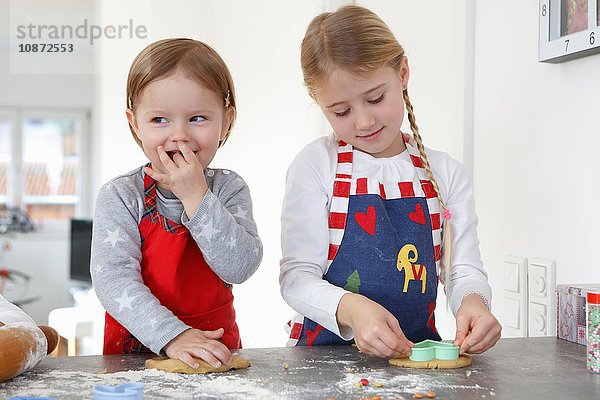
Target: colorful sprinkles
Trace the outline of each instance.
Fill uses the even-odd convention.
[[[437,394],[433,391],[429,391],[426,393],[416,392],[414,395],[415,398],[419,399],[423,399],[426,397],[430,399],[435,398],[436,398]]]
[[[591,372],[600,373],[600,294],[588,292],[587,297],[587,365],[587,369]]]

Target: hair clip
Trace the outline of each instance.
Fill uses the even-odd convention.
[[[227,109],[230,105],[230,99],[229,101],[230,96],[230,92],[231,91],[227,90],[227,94],[224,100],[225,100],[225,106]]]
[[[128,108],[131,109],[132,109],[132,101],[131,97],[129,97],[127,103],[128,101]]]
[[[443,214],[443,218],[446,220],[450,220],[452,216],[451,212],[449,211],[451,210],[445,209],[444,208]]]

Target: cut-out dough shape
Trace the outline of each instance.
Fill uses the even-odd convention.
[[[224,372],[233,369],[242,369],[250,367],[251,363],[242,357],[235,355],[234,354],[231,366],[227,366],[223,365],[217,369],[203,360],[197,358],[196,361],[201,365],[197,368],[192,368],[186,364],[179,360],[171,359],[167,357],[158,357],[146,360],[145,365],[145,369],[152,369],[152,368],[168,372],[192,374],[202,374],[214,372]]]
[[[404,358],[390,359],[389,362],[391,364],[402,367],[414,368],[431,369],[449,369],[460,368],[465,367],[471,365],[472,361],[472,357],[465,355],[460,355],[458,359],[454,360],[441,360],[435,359],[428,361],[413,361],[408,358]]]

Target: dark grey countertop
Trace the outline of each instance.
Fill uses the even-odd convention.
[[[173,374],[143,369],[144,362],[149,356],[138,355],[94,356],[47,358],[33,370],[0,385],[0,397],[23,396],[51,396],[61,399],[92,398],[91,392],[95,385],[115,385],[136,380],[145,384],[145,399],[246,399],[250,398],[273,399],[357,399],[379,395],[384,399],[413,399],[415,392],[435,391],[438,399],[570,399],[600,399],[600,374],[590,374],[585,368],[585,347],[554,338],[517,338],[513,339],[501,339],[495,347],[484,354],[474,357],[472,366],[453,370],[416,370],[397,367],[382,359],[367,356],[348,346],[311,348],[305,347],[287,348],[243,349],[238,353],[252,362],[250,369],[217,374],[199,375]],[[371,383],[364,388],[354,385],[366,377]]]

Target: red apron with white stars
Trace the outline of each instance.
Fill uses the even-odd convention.
[[[440,206],[433,185],[427,176],[418,150],[408,135],[402,135],[417,176],[406,181],[383,183],[369,177],[354,176],[352,171],[353,147],[343,142],[339,141],[337,166],[329,215],[329,238],[328,269],[323,278],[334,285],[365,296],[383,306],[397,318],[406,337],[415,343],[426,339],[441,340],[436,328],[434,313],[436,303],[441,247],[441,225]],[[290,323],[290,336],[288,346],[351,344],[354,340],[346,341],[309,318],[298,315]]]
[[[207,331],[225,328],[221,340],[229,349],[241,348],[241,342],[235,316],[231,287],[218,277],[207,264],[198,246],[187,229],[182,225],[169,220],[156,210],[156,181],[146,174],[144,179],[145,197],[145,210],[139,226],[142,242],[142,251],[141,272],[144,283],[163,306],[167,308],[184,323],[194,328]],[[150,351],[111,316],[107,312],[105,325],[104,354],[118,354]],[[147,316],[148,328],[161,323]]]

